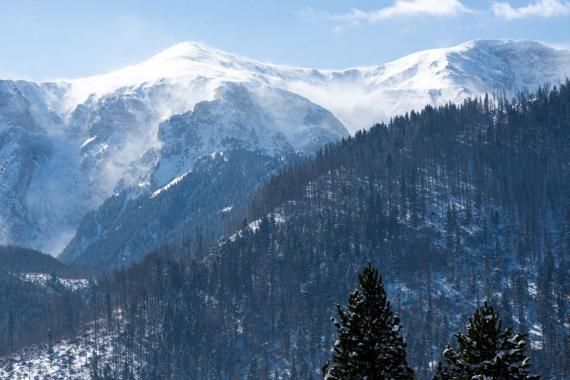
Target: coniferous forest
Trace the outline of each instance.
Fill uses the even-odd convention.
[[[112,355],[91,359],[92,377],[98,379],[289,379],[471,379],[570,379],[570,81],[558,87],[544,88],[512,98],[487,96],[403,115],[325,147],[313,157],[282,170],[257,192],[231,223],[234,232],[222,241],[209,241],[197,227],[183,243],[160,249],[132,267],[99,274],[80,299],[68,305],[77,331],[83,328],[94,330],[96,346],[113,346]],[[68,328],[38,327],[37,336],[56,339],[70,335]]]

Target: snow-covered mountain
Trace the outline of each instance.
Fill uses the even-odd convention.
[[[368,127],[373,123],[427,104],[437,105],[449,102],[459,102],[467,97],[487,92],[512,93],[546,83],[558,83],[570,69],[570,52],[553,49],[538,43],[518,41],[473,41],[451,48],[420,52],[384,65],[342,70],[321,70],[273,65],[234,55],[194,43],[178,44],[142,63],[110,73],[81,79],[39,83],[20,81],[0,81],[0,200],[4,206],[0,210],[0,241],[30,246],[55,254],[60,253],[72,238],[83,217],[113,195],[128,194],[129,199],[151,194],[192,169],[195,160],[211,153],[239,148],[271,155],[294,152],[309,154],[322,145],[345,136],[349,132]]]
[[[120,89],[144,88],[153,90],[164,112],[174,114],[186,111],[200,101],[213,99],[220,84],[224,82],[237,82],[258,83],[287,90],[305,97],[329,110],[352,132],[393,116],[430,104],[434,105],[461,101],[469,96],[485,93],[504,93],[511,95],[520,90],[533,89],[546,83],[556,84],[568,76],[570,65],[570,51],[558,50],[536,42],[505,40],[474,40],[454,47],[422,51],[382,65],[336,70],[301,68],[269,64],[234,55],[193,42],[183,43],[173,46],[143,63],[108,74],[68,82],[65,104],[70,108],[91,96],[103,97]],[[180,97],[181,92],[187,95]]]

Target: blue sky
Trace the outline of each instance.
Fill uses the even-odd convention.
[[[338,68],[382,63],[421,49],[450,46],[469,40],[504,38],[537,40],[559,47],[570,47],[570,1],[562,0],[384,0],[306,0],[141,0],[137,1],[113,0],[3,0],[0,5],[0,78],[23,78],[40,80],[67,77],[76,77],[105,72],[141,61],[178,42],[190,40],[199,41],[218,48],[269,62],[323,68]]]

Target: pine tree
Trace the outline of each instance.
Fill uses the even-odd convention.
[[[323,374],[325,379],[330,380],[337,379],[348,380],[413,379],[413,371],[409,366],[406,359],[405,343],[400,334],[399,316],[393,313],[378,272],[370,263],[359,276],[359,288],[350,295],[347,310],[337,305],[339,320],[332,318],[339,336],[334,346],[333,351],[332,363],[328,361],[323,367]]]
[[[48,354],[51,361],[53,358],[54,353],[53,342],[53,334],[51,329],[48,329],[47,335],[48,347]]]
[[[11,312],[10,310],[8,319],[7,340],[7,346],[8,352],[13,352],[15,347],[15,328],[14,315],[12,311]]]
[[[457,350],[447,346],[443,353],[446,363],[438,368],[435,379],[441,380],[448,379],[469,380],[473,379],[520,380],[540,379],[538,376],[530,375],[528,370],[530,365],[529,359],[526,355],[526,342],[524,334],[513,334],[512,326],[502,330],[499,316],[489,304],[485,302],[484,306],[476,310],[474,316],[470,318],[466,334],[460,333],[456,335],[458,343]]]
[[[99,357],[97,352],[94,352],[93,356],[91,357],[90,362],[91,378],[95,380],[99,379]]]

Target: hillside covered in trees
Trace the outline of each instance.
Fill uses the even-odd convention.
[[[223,241],[209,244],[198,233],[182,245],[162,249],[135,266],[101,277],[90,290],[92,319],[108,324],[105,331],[115,331],[115,343],[133,353],[108,362],[107,374],[116,378],[136,367],[138,376],[145,378],[248,379],[317,379],[337,335],[329,319],[353,288],[358,272],[370,261],[382,274],[394,311],[400,314],[408,361],[417,379],[431,379],[454,332],[462,330],[474,309],[488,302],[497,310],[504,322],[527,334],[534,371],[547,379],[569,379],[570,341],[570,81],[557,88],[544,88],[513,100],[485,98],[404,115],[325,148],[313,158],[284,170],[261,189],[236,221],[236,232]]]

